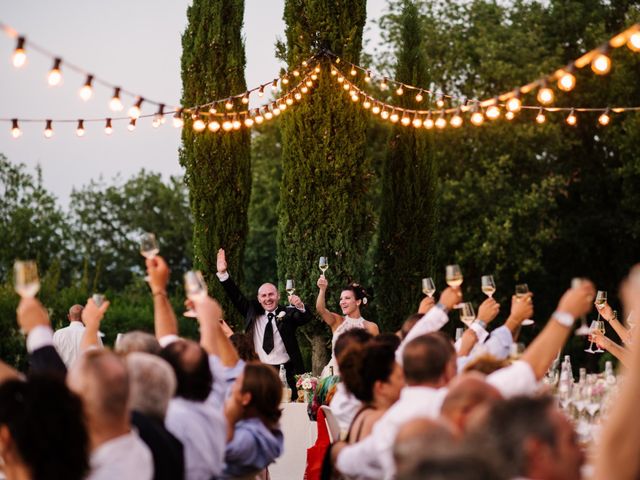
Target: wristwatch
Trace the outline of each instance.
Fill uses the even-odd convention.
[[[567,328],[571,328],[574,324],[575,318],[573,315],[567,312],[556,311],[551,315],[556,321]]]

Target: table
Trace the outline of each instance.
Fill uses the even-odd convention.
[[[282,456],[278,458],[276,462],[269,466],[270,480],[303,480],[306,463],[307,448],[311,447],[315,442],[317,437],[317,429],[316,422],[309,420],[306,403],[283,403],[282,408],[282,414],[280,422],[284,437],[284,451]]]

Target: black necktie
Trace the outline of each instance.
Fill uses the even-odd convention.
[[[272,322],[275,316],[272,312],[267,315],[268,319],[268,322],[265,328],[263,339],[262,347],[264,351],[268,354],[272,351],[274,347],[273,326]]]

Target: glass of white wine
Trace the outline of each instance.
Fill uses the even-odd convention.
[[[184,274],[184,283],[185,293],[188,299],[193,302],[204,299],[206,297],[208,289],[202,273],[199,271],[189,271]],[[197,316],[196,311],[189,309],[182,315],[192,318],[196,318]]]
[[[295,292],[295,281],[292,279],[287,279],[285,289],[289,297],[291,297]],[[291,303],[287,306],[292,307],[294,306]]]
[[[607,301],[607,292],[605,291],[597,291],[595,302],[596,309],[598,310],[598,322],[601,318],[600,312],[602,308],[603,308]]]
[[[599,330],[604,336],[605,332],[605,322],[601,320],[597,320],[597,330]],[[596,344],[597,348],[594,352],[595,353],[604,353],[604,349],[603,351],[598,344]]]
[[[593,350],[593,346],[594,342],[591,336],[588,337],[590,344],[588,348],[584,350],[586,352],[592,354],[596,352]],[[595,320],[591,322],[589,329],[590,333],[593,331],[598,330],[598,322],[599,321]]]
[[[491,298],[496,291],[496,287],[494,279],[492,275],[486,275],[481,277],[481,287],[482,291],[486,296]]]
[[[147,259],[153,259],[159,252],[159,246],[155,234],[147,232],[142,234],[140,241],[140,251],[142,256]],[[150,279],[148,275],[143,278],[149,283]]]
[[[466,302],[461,304],[460,315],[460,319],[465,325],[470,326],[475,319],[475,312],[473,306],[471,302]]]
[[[430,298],[432,298],[436,290],[435,284],[432,278],[428,277],[429,278],[423,278],[422,281],[422,290],[423,294]]]
[[[523,299],[530,291],[527,284],[519,284],[515,286],[515,295],[517,299]],[[535,322],[531,319],[526,319],[522,321],[521,325],[524,326],[529,326],[534,324]]]
[[[318,265],[322,275],[324,278],[325,273],[329,266],[327,257],[321,256],[319,259],[319,263]]]
[[[37,266],[35,261],[15,261],[14,266],[14,287],[16,292],[23,298],[34,298],[40,289],[40,282],[38,274]]]
[[[586,336],[590,334],[590,329],[587,323],[586,316],[582,315],[580,319],[581,323],[580,327],[576,329],[575,334],[577,336]],[[571,288],[574,289],[580,287],[584,281],[584,279],[580,277],[574,277],[571,281]]]
[[[95,293],[92,295],[92,299],[93,301],[99,309],[101,307],[105,300],[105,295],[100,293]]]
[[[446,265],[446,282],[448,286],[453,288],[460,287],[463,282],[463,276],[460,267],[456,263],[452,265]]]

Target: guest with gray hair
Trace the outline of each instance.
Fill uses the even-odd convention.
[[[138,430],[140,436],[150,449],[153,457],[154,467],[154,480],[184,479],[184,456],[182,443],[166,429],[164,421],[169,402],[176,390],[177,383],[175,374],[172,368],[166,361],[159,357],[148,353],[134,351],[128,354],[126,359],[130,388],[129,404],[132,411],[131,418],[132,423]],[[144,332],[131,332],[142,334],[138,338],[144,338]]]
[[[126,355],[132,352],[144,352],[155,355],[160,355],[161,347],[158,341],[154,335],[143,331],[136,330],[122,334],[120,340],[116,342],[115,349],[116,353]]]

